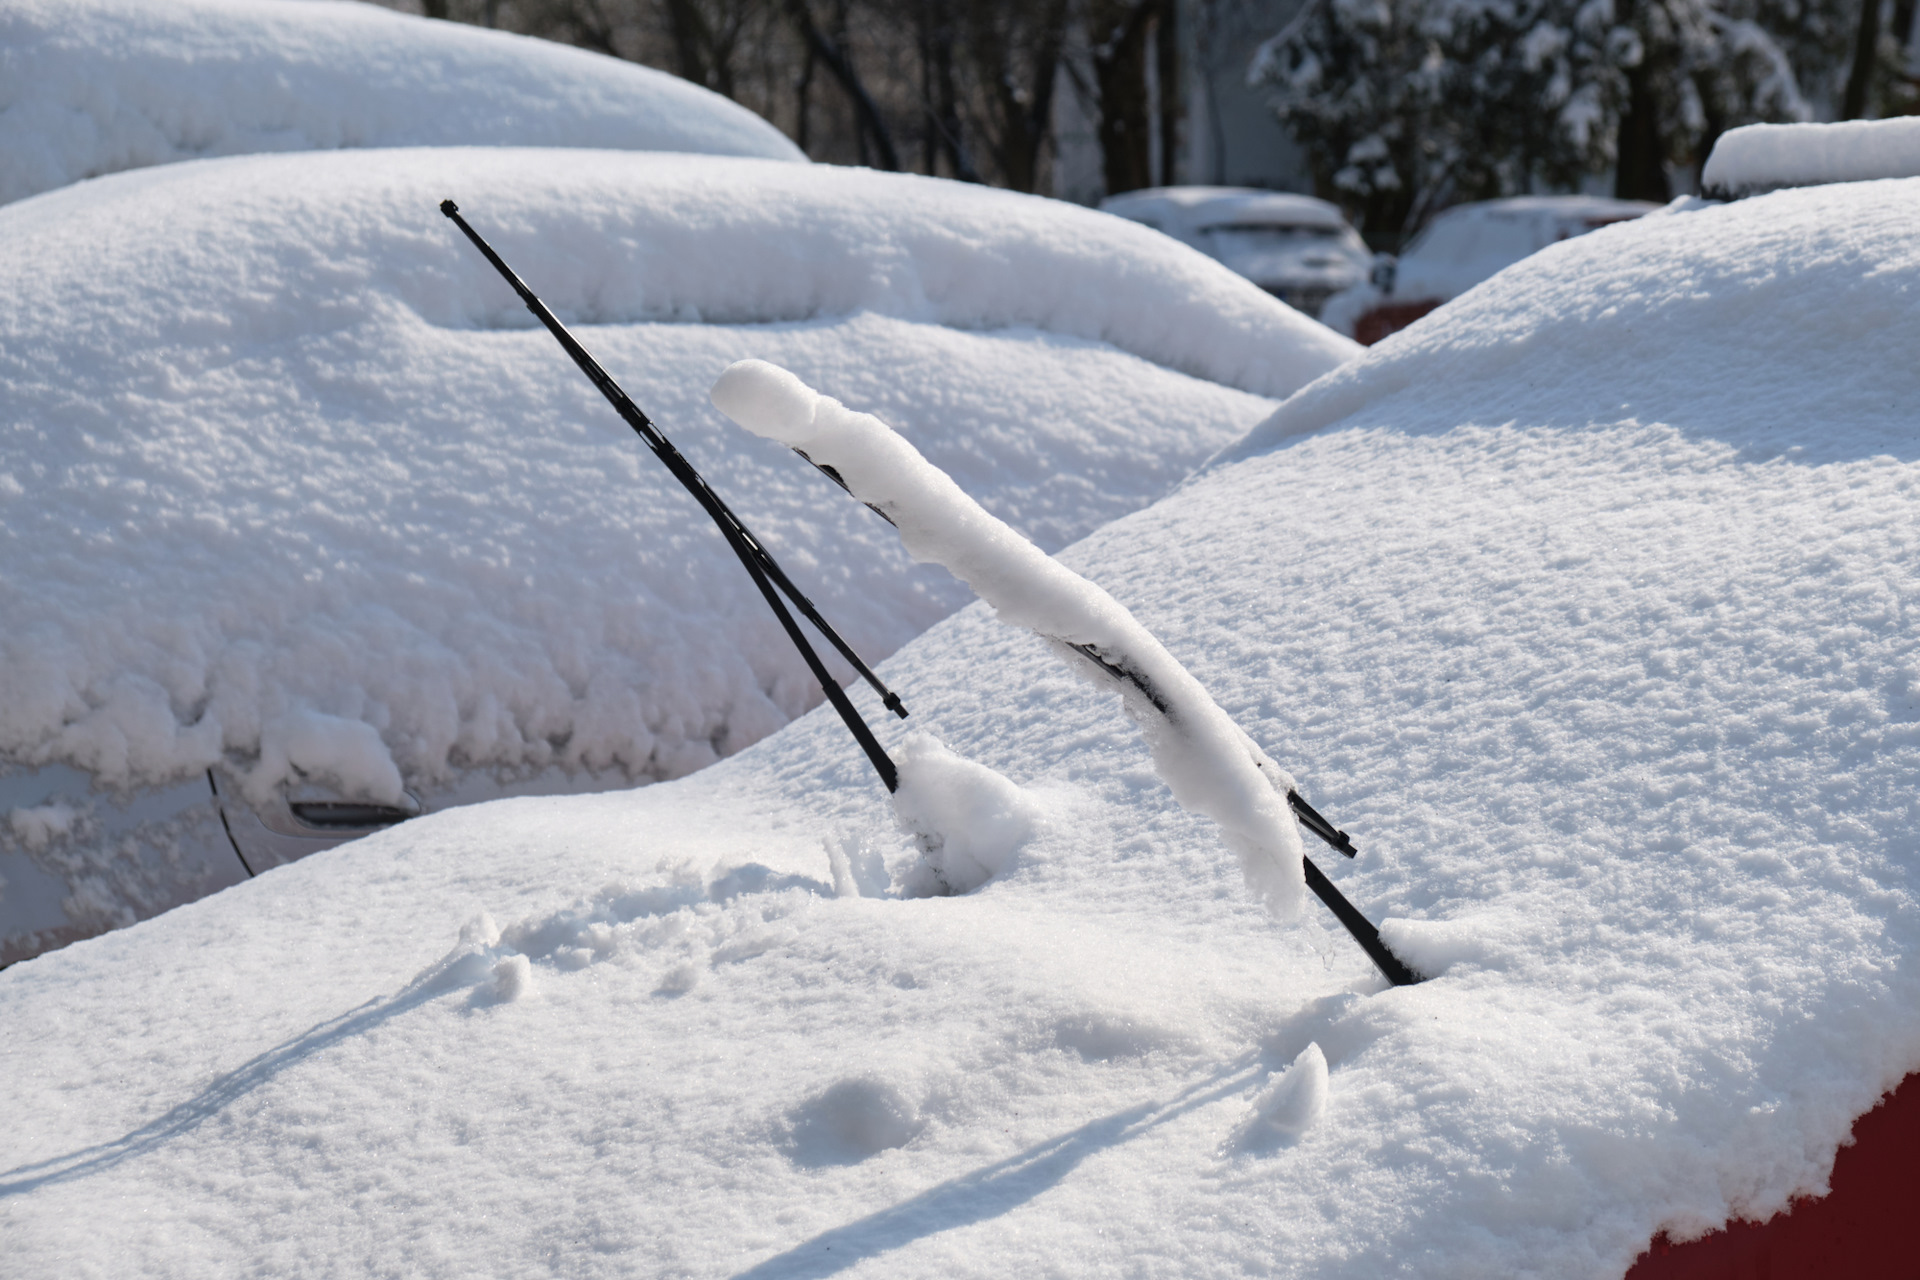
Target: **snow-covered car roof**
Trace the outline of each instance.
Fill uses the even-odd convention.
[[[931,179],[765,161],[618,152],[437,148],[230,158],[125,173],[0,208],[0,386],[10,425],[1,440],[0,761],[13,770],[70,766],[121,792],[195,779],[211,767],[258,805],[303,778],[379,803],[483,798],[516,781],[568,770],[574,787],[681,776],[759,739],[814,703],[819,690],[719,536],[436,207],[451,196],[650,413],[861,653],[876,661],[966,600],[960,584],[901,553],[887,527],[792,455],[725,425],[705,402],[706,384],[733,359],[756,354],[790,363],[839,393],[881,404],[991,507],[1052,550],[1157,497],[1291,392],[1357,350],[1208,259],[1144,229],[1063,203]],[[177,853],[123,859],[102,815],[46,837],[59,813],[27,796],[39,848],[0,825],[0,845],[53,876],[78,923],[98,928],[169,904],[137,882]]]
[[[0,11],[0,204],[111,172],[187,159],[248,153],[421,145],[515,145],[674,151],[804,160],[803,154],[774,127],[744,107],[681,78],[561,44],[334,0],[11,0]]]
[[[1246,1274],[1365,1280],[1388,1274],[1618,1278],[1661,1227],[1683,1237],[1817,1193],[1853,1119],[1920,1060],[1920,906],[1913,881],[1913,778],[1920,773],[1920,454],[1912,428],[1920,270],[1915,180],[1785,192],[1725,206],[1694,204],[1549,248],[1456,303],[1454,323],[1412,330],[1320,380],[1198,478],[1062,553],[1147,625],[1361,849],[1327,870],[1431,981],[1392,990],[1316,916],[1280,926],[1251,899],[1218,830],[1177,807],[1113,696],[1073,675],[1047,646],[975,607],[939,623],[885,667],[921,729],[1014,782],[1041,818],[1006,870],[970,895],[903,899],[890,888],[916,857],[838,723],[816,714],[697,776],[614,796],[512,801],[437,815],[0,974],[0,1059],[12,1094],[0,1146],[9,1254],[20,1271],[223,1272],[679,1270],[691,1275]],[[1317,1050],[1328,1071],[1319,1123],[1277,1132],[1268,1111]],[[928,393],[906,365],[847,399],[893,413]],[[436,256],[448,309],[466,296]]]
[[[1191,186],[1146,189],[1109,197],[1100,204],[1102,210],[1137,220],[1154,216],[1178,215],[1184,229],[1195,231],[1222,224],[1249,223],[1345,229],[1347,225],[1339,207],[1314,197],[1246,188]]]

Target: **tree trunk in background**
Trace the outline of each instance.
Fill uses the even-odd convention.
[[[1043,152],[1051,135],[1053,101],[1066,38],[1067,0],[971,0],[964,11],[968,19],[963,54],[968,60],[971,76],[987,106],[987,145],[1007,186],[1015,190],[1036,191],[1041,177]]]
[[[934,14],[936,0],[922,0],[916,10],[916,32],[919,63],[918,86],[923,122],[921,150],[921,172],[935,176],[938,170],[940,122],[936,108],[935,63],[934,47],[937,41],[945,39]]]
[[[1614,197],[1664,203],[1672,198],[1665,167],[1666,149],[1649,75],[1643,67],[1629,71],[1629,106],[1619,123]]]
[[[676,57],[676,71],[682,78],[706,87],[714,87],[711,77],[712,69],[706,55],[712,43],[711,33],[694,0],[667,0],[669,21]]]
[[[563,29],[570,29],[573,44],[617,58],[623,56],[613,45],[612,24],[596,0],[575,0],[559,12]]]
[[[1152,21],[1160,7],[1159,0],[1136,0],[1129,4],[1113,6],[1088,19],[1094,44],[1091,58],[1100,115],[1097,131],[1102,153],[1106,189],[1109,195],[1151,186],[1154,180],[1151,165],[1151,119],[1146,68]]]
[[[898,154],[889,131],[874,100],[840,46],[824,34],[815,23],[806,0],[788,0],[787,9],[800,35],[819,62],[824,64],[852,100],[860,129],[859,140],[864,159],[870,142],[874,160],[880,168],[891,171],[900,170]]]
[[[967,145],[959,110],[960,97],[956,82],[953,51],[952,30],[949,26],[949,38],[937,43],[934,49],[934,80],[937,99],[937,123],[940,143],[956,180],[974,183],[985,182]]]
[[[448,0],[423,0],[423,12],[425,17],[444,20],[449,18]]]
[[[817,60],[810,46],[805,51],[802,72],[795,86],[796,106],[796,127],[795,142],[802,152],[807,152],[809,141],[810,91]]]
[[[940,141],[956,180],[977,183],[984,182],[967,147],[958,108],[959,95],[956,87],[951,40],[939,44],[935,49],[935,83],[938,110],[937,119]]]
[[[1654,83],[1652,42],[1643,35],[1640,62],[1627,71],[1628,101],[1620,117],[1616,138],[1615,198],[1665,202],[1672,198],[1666,172],[1667,146],[1661,123]],[[1634,0],[1629,0],[1618,8],[1620,24],[1642,30]]]
[[[964,126],[960,116],[954,64],[954,50],[959,25],[955,17],[954,0],[918,0],[917,15],[920,68],[920,106],[923,117],[923,170],[930,175],[938,175],[940,158],[944,156],[952,176],[958,180],[977,183],[983,181],[964,142]]]
[[[1178,18],[1179,0],[1160,0],[1155,34],[1159,99],[1159,123],[1161,168],[1159,186],[1176,185],[1183,102],[1178,41],[1179,31]]]
[[[1844,91],[1840,119],[1847,120],[1864,118],[1868,110],[1870,93],[1877,62],[1881,0],[1861,0],[1861,10],[1851,69]]]

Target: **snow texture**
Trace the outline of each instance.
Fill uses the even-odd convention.
[[[1211,824],[1183,812],[1148,769],[1132,724],[1032,639],[972,607],[932,627],[883,669],[915,709],[909,725],[1017,783],[1047,816],[1007,871],[973,894],[926,899],[834,894],[827,848],[855,868],[917,858],[842,725],[819,712],[696,776],[623,794],[512,800],[434,815],[1,973],[0,1233],[10,1274],[857,1276],[1131,1275],[1617,1279],[1658,1228],[1684,1236],[1821,1191],[1852,1120],[1919,1062],[1920,478],[1916,181],[1801,188],[1723,206],[1696,203],[1547,249],[1455,302],[1450,322],[1402,332],[1295,398],[1245,448],[1061,555],[1127,605],[1260,740],[1285,742],[1314,803],[1356,837],[1361,856],[1328,872],[1434,980],[1390,990],[1344,938],[1277,926],[1246,894]],[[1328,1065],[1323,1117],[1290,1143],[1235,1145],[1262,1097],[1314,1044]],[[524,956],[536,998],[501,1001],[495,968]]]
[[[1709,194],[1734,197],[1790,187],[1920,176],[1920,118],[1902,117],[1887,120],[1746,125],[1719,135],[1703,171],[1703,187]]]
[[[550,146],[681,152],[804,160],[804,155],[775,128],[740,105],[676,76],[550,42],[334,0],[10,0],[0,11],[0,204],[113,172],[183,160],[250,153],[428,145]]]
[[[989,513],[884,422],[817,393],[790,372],[759,359],[730,365],[712,389],[714,405],[746,429],[788,445],[841,479],[854,496],[887,517],[916,561],[941,565],[962,580],[1006,622],[1046,638],[1068,666],[1117,691],[1149,745],[1155,768],[1183,805],[1216,821],[1239,857],[1248,885],[1283,920],[1299,913],[1305,894],[1300,834],[1285,797],[1295,784],[1221,709],[1186,669],[1109,594],[1050,557]]]
[[[204,160],[114,176],[0,209],[0,391],[8,407],[0,449],[0,756],[13,765],[73,764],[112,788],[140,788],[223,768],[256,796],[305,773],[374,799],[562,768],[606,783],[685,775],[764,736],[817,701],[820,692],[715,530],[435,206],[457,194],[470,218],[662,425],[858,649],[877,660],[967,599],[937,570],[915,570],[883,524],[790,454],[731,429],[705,405],[705,388],[734,359],[762,353],[885,409],[1001,516],[1053,549],[1154,498],[1352,348],[1206,259],[1132,224],[1058,203],[926,179],[753,160],[580,151],[441,148]]]

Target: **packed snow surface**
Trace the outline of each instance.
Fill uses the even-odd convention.
[[[759,359],[730,365],[712,389],[715,406],[749,430],[788,445],[840,478],[854,496],[887,518],[917,561],[941,565],[967,584],[1002,620],[1048,639],[1069,666],[1100,681],[1114,681],[1150,748],[1156,770],[1183,805],[1220,823],[1228,842],[1239,854],[1249,887],[1283,919],[1297,915],[1304,898],[1301,838],[1285,798],[1295,782],[1227,716],[1186,669],[1113,597],[1049,556],[984,510],[886,423],[814,391],[789,371]]]
[[[1711,193],[1737,196],[1787,187],[1920,176],[1920,117],[1902,117],[1884,120],[1825,123],[1755,124],[1732,129],[1718,137],[1702,173],[1702,186]]]
[[[684,775],[760,738],[816,702],[819,690],[716,530],[436,206],[449,195],[693,461],[860,652],[875,661],[970,598],[943,570],[915,568],[890,529],[795,456],[729,425],[706,402],[712,379],[744,355],[777,359],[829,390],[880,410],[994,512],[1052,551],[1158,496],[1355,348],[1208,260],[1128,222],[1059,203],[929,179],[763,161],[613,152],[440,148],[228,158],[119,174],[0,209],[0,403],[0,763],[76,766],[113,789],[155,786],[218,767],[255,801],[299,774],[378,801],[405,784],[433,802],[471,781],[570,769],[579,786]]]
[[[1619,1277],[1658,1227],[1686,1234],[1820,1190],[1851,1121],[1920,1060],[1920,836],[1920,447],[1911,428],[1920,372],[1906,354],[1920,311],[1919,182],[1808,189],[1664,214],[1555,246],[1456,302],[1456,322],[1401,333],[1293,400],[1246,449],[1062,555],[1148,625],[1361,848],[1330,872],[1431,982],[1391,990],[1315,910],[1286,930],[1257,907],[1212,824],[1185,813],[1158,781],[1122,708],[979,606],[940,623],[885,666],[915,712],[882,735],[927,732],[1021,788],[1040,816],[1009,868],[973,894],[906,899],[892,886],[918,856],[841,725],[820,713],[695,777],[619,795],[515,800],[436,815],[1,973],[0,1227],[16,1274],[523,1274],[709,1276]]]
[[[514,145],[688,152],[803,160],[803,154],[772,125],[730,100],[678,77],[561,44],[335,0],[10,0],[0,8],[0,204],[112,172],[183,160],[248,153],[423,145]]]

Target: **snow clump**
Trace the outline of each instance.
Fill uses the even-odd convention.
[[[1275,1074],[1262,1092],[1252,1102],[1249,1116],[1239,1132],[1237,1145],[1241,1150],[1255,1151],[1294,1141],[1319,1122],[1325,1112],[1329,1085],[1328,1066],[1325,1054],[1317,1043],[1310,1043],[1285,1070]]]
[[[1039,819],[1038,807],[1019,787],[994,770],[953,753],[929,734],[915,734],[893,755],[899,769],[899,785],[892,802],[902,828],[912,834],[923,857],[905,888],[912,895],[969,893],[1005,871]]]

